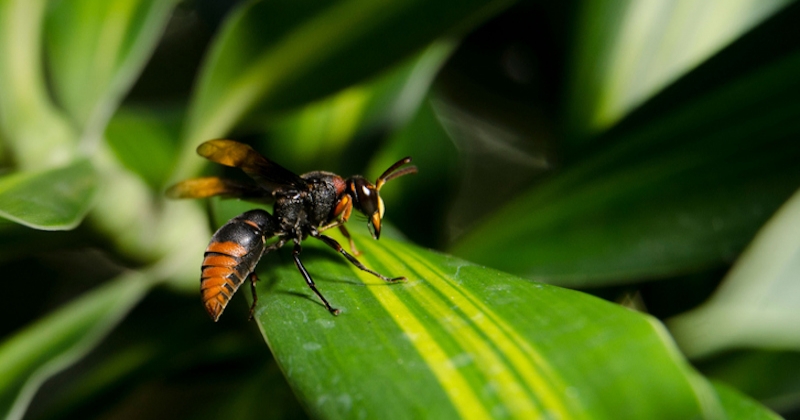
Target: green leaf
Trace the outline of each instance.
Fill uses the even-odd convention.
[[[800,55],[794,51],[716,88],[678,103],[645,121],[624,125],[606,135],[603,147],[533,188],[487,219],[456,244],[452,252],[470,260],[521,275],[568,286],[595,286],[677,274],[729,263],[773,212],[800,184],[800,173],[796,169],[800,153],[795,140],[800,133],[800,106],[796,100],[799,90]]]
[[[225,135],[248,113],[257,107],[274,112],[288,109],[322,97],[372,76],[407,57],[442,36],[461,32],[486,19],[509,4],[511,0],[482,0],[429,2],[406,0],[376,2],[368,0],[344,0],[321,2],[251,2],[234,12],[222,29],[206,61],[192,102],[185,135],[184,161],[178,166],[176,177],[183,177],[195,172],[197,165],[189,158],[193,149],[200,141]]]
[[[794,351],[748,350],[736,350],[695,362],[698,367],[705,376],[715,381],[723,382],[760,401],[774,410],[785,413],[796,411],[800,404],[800,352]]]
[[[72,0],[55,2],[49,11],[46,29],[48,60],[52,73],[53,88],[60,103],[83,131],[83,136],[95,141],[101,136],[107,122],[138,75],[155,47],[166,25],[176,0]]]
[[[302,258],[320,290],[342,314],[333,318],[308,288],[284,251],[271,255],[261,263],[257,320],[271,349],[293,388],[315,418],[413,418],[423,416],[434,418],[570,418],[647,419],[706,418],[721,414],[712,390],[681,357],[661,325],[653,319],[582,293],[532,282],[413,246],[382,238],[379,243],[359,235],[358,247],[365,253],[360,259],[368,266],[387,275],[406,275],[409,281],[390,285],[349,265],[344,259],[308,239]]]
[[[732,4],[728,1],[692,2],[681,3],[664,1],[644,2],[625,0],[613,0],[601,2],[583,2],[579,18],[577,39],[583,41],[576,47],[570,94],[570,103],[568,129],[585,141],[585,134],[603,130],[615,124],[633,109],[733,41],[789,4],[792,0],[744,0]]]
[[[83,296],[4,340],[0,345],[0,415],[7,419],[21,419],[33,395],[45,380],[74,363],[95,346],[125,315],[143,296],[150,283],[138,273],[132,273],[123,276]]]
[[[726,418],[731,419],[744,419],[748,420],[753,419],[780,419],[781,417],[750,398],[731,387],[719,382],[713,382],[714,388],[718,395],[725,412]]]
[[[41,39],[46,0],[5,0],[0,3],[0,128],[16,163],[22,169],[39,169],[65,164],[73,160],[76,154],[77,136],[74,129],[50,99],[42,62],[43,53]]]
[[[379,133],[394,130],[401,126],[404,130],[407,121],[412,118],[425,98],[438,71],[455,47],[455,43],[451,41],[441,41],[433,44],[415,57],[372,80],[346,89],[334,95],[268,122],[269,141],[267,145],[269,157],[287,167],[336,168],[351,155],[356,155],[353,150],[371,149],[364,142]]]
[[[94,230],[105,235],[114,245],[113,249],[130,261],[135,261],[147,265],[156,263],[160,270],[156,275],[160,279],[168,280],[170,286],[196,290],[197,268],[202,261],[202,253],[195,252],[191,246],[208,241],[207,217],[197,204],[191,201],[166,201],[162,191],[155,191],[142,180],[140,176],[129,171],[116,161],[107,144],[101,144],[95,159],[99,173],[100,191],[93,206],[90,220]]]
[[[702,306],[669,321],[669,326],[681,348],[690,357],[703,357],[722,350],[741,347],[769,349],[800,350],[800,332],[796,329],[800,319],[800,309],[797,304],[800,299],[800,287],[797,280],[800,276],[800,191],[798,191],[775,215],[762,229],[728,274],[715,294]]]
[[[30,418],[54,419],[65,418],[91,418],[112,413],[115,419],[131,408],[136,411],[138,418],[200,418],[202,413],[225,413],[227,419],[244,419],[243,414],[249,412],[249,418],[291,418],[271,416],[287,409],[301,410],[272,358],[263,358],[263,342],[254,325],[243,316],[227,318],[221,325],[212,325],[199,302],[196,287],[194,293],[177,295],[159,288],[148,294],[125,319],[78,365],[47,385],[47,395],[40,394],[31,403]],[[151,394],[156,391],[158,401],[151,400],[144,409],[133,395]],[[180,384],[165,391],[164,384]],[[197,399],[198,392],[203,392],[202,402]]]
[[[121,164],[138,175],[154,190],[162,191],[176,156],[176,145],[179,134],[180,114],[174,111],[166,110],[156,111],[152,110],[124,108],[115,114],[109,123],[105,135],[109,146]]]
[[[419,173],[393,180],[390,185],[381,190],[381,196],[385,203],[387,216],[400,230],[417,244],[434,247],[445,243],[445,233],[451,222],[447,206],[451,204],[450,199],[458,188],[459,177],[458,152],[436,115],[430,100],[427,100],[409,122],[387,139],[378,152],[372,159],[364,174],[372,174],[376,177],[401,158],[407,156],[413,157],[412,164],[418,167]]]
[[[76,227],[82,220],[92,203],[96,188],[96,174],[91,164],[86,160],[80,160],[68,166],[44,171],[16,173],[0,178],[0,216],[35,229],[50,230],[67,230]]]

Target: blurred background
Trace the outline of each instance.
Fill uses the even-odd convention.
[[[434,5],[400,1],[379,7],[367,1],[283,2],[25,0],[0,0],[0,268],[8,295],[0,308],[1,366],[0,405],[10,418],[300,418],[306,415],[273,359],[264,359],[264,340],[247,320],[247,306],[236,299],[218,325],[211,324],[198,301],[199,261],[210,234],[225,219],[216,217],[218,203],[165,201],[163,190],[176,181],[201,174],[241,175],[209,166],[193,152],[199,141],[225,136],[245,142],[297,174],[317,169],[374,178],[401,156],[412,155],[421,173],[383,189],[387,221],[413,243],[529,279],[580,290],[663,320],[682,352],[706,377],[721,380],[789,418],[800,411],[800,195],[800,85],[799,4],[779,0],[661,1],[442,1]]]

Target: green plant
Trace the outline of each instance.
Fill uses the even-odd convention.
[[[323,418],[776,418],[759,400],[782,413],[797,410],[798,335],[795,330],[798,229],[800,102],[800,46],[793,36],[800,6],[788,1],[679,3],[614,1],[560,4],[487,0],[425,2],[353,0],[314,2],[242,1],[229,11],[214,10],[216,3],[145,0],[0,0],[0,216],[0,261],[7,291],[0,356],[0,409],[7,418],[166,417],[252,418],[309,416]],[[218,325],[207,320],[197,294],[202,253],[214,228],[255,204],[235,201],[179,202],[163,198],[168,184],[209,170],[193,150],[201,141],[227,136],[245,139],[270,158],[299,173],[317,169],[373,177],[399,157],[413,155],[421,173],[395,181],[383,192],[389,222],[380,241],[371,240],[357,219],[350,222],[365,264],[385,274],[408,276],[407,283],[388,285],[357,271],[320,244],[305,241],[304,260],[325,294],[344,313],[335,319],[309,294],[285,249],[265,256],[260,265],[255,322],[246,323],[246,298],[236,296]],[[196,66],[190,49],[206,52]]]

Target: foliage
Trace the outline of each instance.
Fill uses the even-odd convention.
[[[624,0],[561,3],[484,0],[423,2],[410,0],[242,1],[224,8],[214,1],[94,0],[0,0],[0,262],[9,289],[0,344],[0,412],[7,418],[294,418],[305,415],[315,418],[772,418],[799,410],[797,317],[800,187],[800,101],[800,44],[794,34],[800,6],[790,1],[635,2]],[[268,254],[261,261],[254,322],[246,322],[249,297],[235,297],[218,324],[210,323],[197,300],[199,268],[212,229],[257,204],[235,201],[175,202],[162,195],[169,183],[213,170],[193,151],[201,141],[234,136],[298,173],[321,169],[373,178],[401,156],[412,155],[420,174],[395,180],[383,190],[388,222],[380,241],[371,240],[358,216],[349,223],[364,264],[384,274],[407,276],[408,281],[389,285],[352,267],[323,244],[304,241],[303,259],[321,291],[342,314],[332,318],[302,281],[287,249]]]

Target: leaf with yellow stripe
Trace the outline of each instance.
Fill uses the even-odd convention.
[[[359,236],[357,242],[364,255],[359,258],[368,266],[389,276],[406,275],[408,282],[389,284],[358,270],[314,239],[305,240],[302,259],[326,298],[343,312],[337,317],[330,316],[293,266],[289,248],[267,256],[260,263],[256,319],[271,349],[293,388],[314,418],[577,418],[635,419],[716,418],[723,410],[713,389],[681,357],[660,323],[654,319],[585,294],[533,282],[384,237],[378,242]]]

